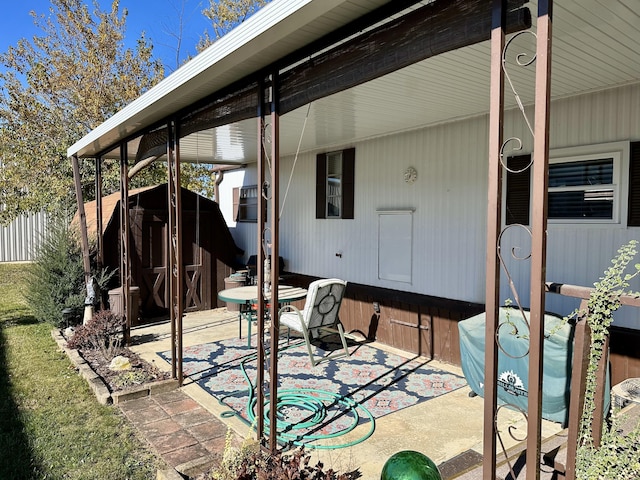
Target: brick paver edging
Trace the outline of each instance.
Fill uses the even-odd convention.
[[[58,329],[53,329],[51,334],[61,350],[65,352],[72,363],[74,364],[81,376],[85,378],[96,397],[99,403],[106,405],[109,404],[118,404],[131,400],[141,398],[160,393],[168,392],[178,388],[178,383],[177,379],[161,380],[144,384],[138,387],[128,389],[124,391],[110,392],[107,386],[103,380],[82,357],[77,350],[68,348],[66,340]]]

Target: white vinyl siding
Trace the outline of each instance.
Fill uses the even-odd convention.
[[[398,289],[398,282],[378,279],[378,210],[415,209],[413,240],[415,246],[412,269],[412,285],[402,285],[402,289],[451,298],[456,295],[468,298],[483,297],[483,286],[474,277],[483,276],[486,214],[485,208],[486,190],[485,182],[487,165],[485,157],[480,150],[468,158],[468,150],[458,141],[461,136],[477,144],[486,144],[487,130],[472,129],[469,121],[431,129],[402,133],[355,144],[358,162],[355,172],[355,203],[357,214],[350,222],[321,222],[313,218],[314,204],[313,192],[315,177],[315,151],[299,155],[287,200],[280,222],[280,250],[291,271],[319,276],[337,276],[353,282]],[[404,182],[404,172],[409,165],[418,170],[418,180],[412,184]],[[293,158],[282,159],[281,176],[288,180]]]
[[[485,277],[487,198],[488,116],[482,116],[442,125],[375,138],[353,144],[357,152],[355,207],[358,213],[352,222],[325,222],[314,219],[316,151],[302,152],[298,159],[280,222],[280,250],[289,271],[321,277],[339,277],[352,282],[480,303],[485,301]],[[553,102],[551,113],[551,148],[555,150],[568,147],[640,140],[640,84]],[[548,230],[547,281],[590,286],[600,277],[619,247],[631,239],[640,239],[640,229],[616,224],[575,225],[550,223]],[[413,209],[413,232],[412,283],[398,287],[398,283],[378,278],[377,250],[378,246],[378,213],[382,209]],[[529,262],[515,262],[507,253],[506,261],[523,302],[529,304]],[[524,143],[522,152],[531,152],[533,142],[518,112],[510,111],[505,114],[505,138],[520,135]],[[562,314],[570,313],[575,302],[548,294],[547,309]],[[637,311],[616,317],[617,325],[640,328]],[[255,230],[247,230],[237,242],[248,251],[254,252]],[[281,163],[281,182],[288,182],[294,157],[284,157]],[[417,181],[412,184],[405,183],[403,173],[409,165],[418,171]],[[504,275],[501,284],[501,299],[513,298]],[[518,229],[510,229],[504,236],[505,245],[521,235]],[[626,218],[626,189],[621,186],[621,218]],[[519,243],[522,254],[529,248],[524,241]],[[622,166],[623,178],[628,167],[625,159]],[[345,147],[339,144],[330,146],[330,151]],[[578,130],[588,124],[588,135]],[[588,123],[583,119],[584,112],[590,112]],[[631,287],[640,290],[639,283]]]
[[[554,157],[575,155],[577,151],[583,153],[590,148],[592,153],[601,153],[612,150],[608,143],[628,144],[629,141],[640,140],[640,84],[560,100],[552,103],[550,137]],[[550,221],[548,228],[546,280],[553,282],[591,286],[601,277],[619,248],[633,239],[640,240],[640,228],[626,226],[628,186],[628,149],[621,154],[621,161],[619,193],[620,201],[619,210],[620,224],[585,224]],[[529,303],[529,262],[515,261],[509,255],[505,260],[524,303]],[[517,112],[509,112],[505,117],[505,138],[521,135],[525,142],[522,151],[532,152],[532,141]],[[578,302],[549,293],[546,297],[546,310],[566,314],[578,306]],[[615,315],[614,325],[640,329],[640,316],[637,309],[625,307]],[[506,245],[520,245],[524,253],[530,248],[520,229],[510,229],[505,236]],[[514,298],[503,279],[501,287],[501,299]],[[631,286],[633,290],[640,290],[640,281],[636,278]]]

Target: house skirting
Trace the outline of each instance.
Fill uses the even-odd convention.
[[[458,329],[458,322],[484,311],[484,305],[475,303],[354,283],[348,283],[340,313],[340,317],[346,331],[357,331],[369,339],[406,351],[460,366],[461,362]],[[611,377],[612,384],[616,384],[627,378],[640,376],[640,331],[626,328],[617,328],[613,326],[611,330],[610,349]],[[307,275],[283,273],[284,283],[304,287],[317,278]],[[376,313],[374,303],[380,311]]]

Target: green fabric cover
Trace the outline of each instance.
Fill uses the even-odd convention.
[[[565,424],[568,419],[574,327],[569,324],[562,325],[562,318],[552,314],[546,314],[544,318],[545,338],[544,343],[542,417],[548,420]],[[527,411],[529,357],[527,353],[529,333],[527,325],[518,309],[503,306],[499,312],[499,335],[501,347],[498,352],[498,380],[497,393],[499,402],[514,405]],[[462,370],[472,390],[479,395],[483,396],[484,375],[485,314],[483,313],[459,322],[461,362]],[[608,410],[609,398],[609,379],[607,375],[606,406]],[[525,312],[528,321],[529,312]]]

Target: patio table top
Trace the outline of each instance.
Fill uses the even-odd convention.
[[[252,304],[257,302],[258,298],[258,286],[255,285],[230,288],[218,292],[218,296],[222,301],[240,304]],[[284,285],[278,285],[278,303],[288,303],[305,298],[307,294],[307,289]],[[269,295],[264,298],[269,301]]]

